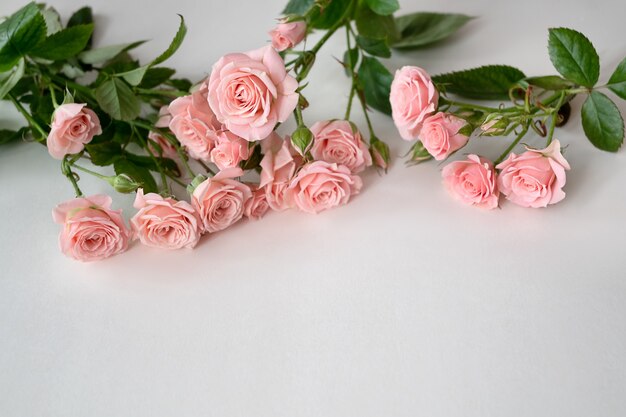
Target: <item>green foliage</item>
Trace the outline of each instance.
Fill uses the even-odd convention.
[[[611,76],[607,85],[610,90],[622,99],[626,99],[626,58],[621,61]]]
[[[364,56],[358,71],[359,80],[362,86],[366,102],[371,107],[386,114],[391,114],[391,106],[389,100],[390,89],[393,78],[392,74],[382,65],[378,59],[371,57]]]
[[[395,21],[392,16],[383,16],[376,13],[364,3],[359,3],[355,15],[355,20],[357,29],[360,35],[372,39],[387,39],[389,44],[393,44],[400,37]]]
[[[394,12],[398,10],[400,6],[397,0],[365,0],[365,2],[369,7],[373,11],[377,14],[385,16],[393,14]]]
[[[531,77],[524,79],[528,84],[534,86],[541,88],[545,90],[556,91],[565,90],[574,87],[573,83],[559,76],[555,75],[550,75],[548,76]]]
[[[54,61],[65,60],[73,57],[84,50],[93,32],[94,24],[86,24],[84,25],[78,25],[70,27],[55,33],[48,37],[29,53],[30,55]]]
[[[349,50],[346,50],[343,57],[343,63],[345,67],[345,72],[347,76],[351,76],[352,72],[357,68],[359,57],[359,49],[355,47]]]
[[[0,100],[4,98],[18,83],[24,74],[25,68],[25,63],[23,58],[21,58],[16,66],[9,72],[0,73]]]
[[[508,92],[516,83],[525,78],[524,73],[513,67],[501,65],[490,65],[467,70],[455,72],[434,76],[433,80],[439,87],[440,91],[443,91],[474,99],[495,100],[507,100],[509,97]]]
[[[316,7],[310,11],[310,26],[315,29],[329,29],[342,19],[345,16],[348,9],[352,4],[352,0],[332,0],[325,8]]]
[[[314,4],[315,0],[290,0],[286,6],[282,13],[286,15],[294,14],[297,15],[304,15]]]
[[[91,64],[91,65],[104,63],[117,57],[121,54],[138,47],[147,41],[139,41],[131,43],[107,46],[88,50],[81,53],[78,57],[80,61],[86,64]]]
[[[126,175],[132,179],[132,180],[141,185],[145,193],[158,192],[158,188],[156,182],[149,169],[146,168],[126,158],[119,158],[113,163],[116,175]]]
[[[356,39],[357,45],[366,52],[372,55],[384,58],[388,58],[391,57],[391,52],[387,43],[387,39],[373,39],[358,35]]]
[[[39,11],[39,7],[34,3],[30,3],[18,11],[0,24],[0,72],[7,71],[14,67],[18,61],[36,47],[45,37],[47,32],[44,18]]]
[[[114,119],[118,120],[129,121],[133,120],[139,115],[141,103],[126,82],[119,78],[114,78],[104,81],[95,91],[95,97],[102,109]]]
[[[582,123],[584,131],[586,135],[593,145],[602,150],[613,152],[617,152],[623,143],[624,135],[624,122],[618,108],[613,101],[603,94],[593,90],[584,103],[582,109]]]
[[[395,21],[400,34],[400,39],[391,45],[395,48],[402,49],[411,49],[423,47],[445,39],[450,36],[472,19],[472,17],[462,14],[430,13],[428,12],[418,12],[396,18]]]
[[[0,130],[0,145],[8,144],[22,139],[28,130],[27,128],[22,128],[17,131],[9,130],[4,129]]]
[[[591,42],[581,33],[571,29],[565,28],[554,28],[549,30],[549,40],[548,47],[550,58],[554,66],[560,74],[568,80],[580,85],[587,87],[593,87],[598,81],[600,68],[599,57]]]

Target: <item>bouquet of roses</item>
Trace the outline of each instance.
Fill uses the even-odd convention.
[[[140,63],[129,54],[140,42],[94,48],[92,42],[94,23],[90,7],[79,9],[63,26],[60,15],[51,7],[30,3],[0,23],[0,98],[11,102],[28,123],[18,131],[0,130],[1,144],[21,139],[46,146],[50,156],[60,161],[61,172],[72,186],[76,197],[57,206],[53,213],[54,220],[61,225],[60,244],[64,254],[82,261],[102,259],[125,250],[134,238],[146,245],[170,249],[193,248],[203,234],[219,232],[243,218],[260,219],[269,209],[279,211],[292,207],[311,214],[345,204],[363,187],[359,174],[372,165],[385,169],[389,162],[389,147],[376,136],[367,114],[369,105],[375,108],[390,106],[384,89],[389,77],[375,56],[390,57],[390,45],[404,48],[424,45],[450,35],[468,19],[460,15],[417,14],[395,19],[392,14],[399,8],[396,0],[291,0],[277,26],[269,32],[271,44],[252,51],[225,55],[214,64],[209,77],[195,84],[175,76],[175,70],[162,65],[175,53],[185,37],[186,28],[182,15],[179,29],[168,48],[150,63]],[[346,33],[347,51],[341,64],[352,81],[345,116],[306,124],[302,113],[308,105],[305,95],[308,75],[324,43],[338,31]],[[119,193],[137,192],[129,228],[108,195],[85,195],[80,185],[80,175],[91,175],[106,181]],[[417,36],[416,30],[398,30],[400,23],[426,21],[444,28],[435,35]],[[367,119],[368,139],[350,119],[353,100],[357,99]],[[297,129],[281,134],[279,126],[293,115]],[[305,40],[313,30],[324,33],[310,48]],[[179,198],[186,189],[189,198]]]

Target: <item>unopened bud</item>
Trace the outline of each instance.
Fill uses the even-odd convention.
[[[136,182],[126,174],[119,174],[119,175],[108,177],[107,180],[112,187],[118,192],[123,193],[130,193],[135,191],[142,186],[141,184]]]
[[[384,142],[376,138],[371,138],[370,141],[371,144],[369,149],[374,165],[379,168],[383,169],[386,171],[389,165],[390,160],[389,151],[389,146]]]
[[[200,174],[195,177],[187,187],[187,192],[191,195],[200,184],[207,180],[207,179],[208,178],[203,175]]]
[[[500,114],[495,113],[489,115],[485,120],[480,127],[483,136],[497,136],[505,132],[510,122],[507,118]]]
[[[407,164],[412,165],[416,165],[425,161],[429,160],[433,157],[424,146],[421,141],[417,141],[411,148],[408,153],[408,157]]]
[[[291,137],[291,141],[300,154],[304,156],[307,152],[313,140],[313,135],[309,128],[305,126],[299,126],[293,133]]]

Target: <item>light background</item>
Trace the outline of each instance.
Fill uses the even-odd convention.
[[[58,227],[51,221],[50,209],[73,192],[43,147],[19,144],[0,149],[0,414],[4,417],[47,416],[160,416],[351,417],[626,416],[626,221],[626,155],[596,151],[584,137],[577,111],[566,127],[557,131],[571,165],[564,202],[548,209],[530,210],[504,203],[501,210],[486,212],[460,206],[449,198],[440,185],[440,166],[433,162],[407,169],[399,156],[409,150],[385,115],[373,115],[377,133],[390,143],[395,160],[388,175],[366,174],[364,191],[348,206],[313,217],[296,212],[272,213],[260,222],[244,222],[204,240],[196,250],[171,253],[134,246],[128,253],[100,263],[84,264],[67,260],[57,250]],[[434,73],[493,63],[516,65],[532,76],[553,73],[546,51],[547,27],[568,26],[585,32],[599,49],[603,81],[626,54],[626,4],[622,1],[407,1],[402,11],[450,11],[479,16],[450,41],[422,51],[394,55],[386,64],[391,69],[414,63]],[[166,47],[178,24],[176,13],[184,14],[189,27],[188,37],[178,54],[166,64],[180,69],[180,74],[198,80],[222,54],[262,47],[283,1],[149,1],[91,0],[97,17],[98,45],[149,38],[153,40],[136,51],[145,61]],[[343,115],[349,86],[333,56],[342,57],[343,36],[337,36],[322,50],[306,93],[313,107],[305,112],[307,122]],[[478,139],[470,148],[494,159],[506,146],[495,139]],[[0,114],[0,125],[15,125],[22,121],[4,105]],[[66,16],[78,7],[74,1],[58,0],[53,5]],[[20,0],[3,0],[0,14],[9,14],[22,5]],[[106,185],[85,179],[89,193],[109,192]],[[116,204],[132,214],[132,197],[117,197]]]

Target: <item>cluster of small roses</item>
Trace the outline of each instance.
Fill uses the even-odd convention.
[[[193,248],[204,233],[214,233],[225,229],[243,218],[259,219],[270,209],[278,211],[293,208],[309,213],[315,213],[345,204],[362,189],[362,181],[357,174],[372,165],[372,157],[356,126],[348,120],[333,120],[318,122],[311,126],[312,141],[308,149],[302,150],[293,145],[289,136],[281,137],[275,130],[299,105],[298,81],[288,73],[283,60],[276,51],[292,47],[302,40],[306,32],[304,22],[280,23],[271,33],[273,45],[249,52],[225,55],[215,64],[209,77],[190,95],[178,98],[160,110],[154,131],[149,134],[149,149],[182,165],[176,145],[181,145],[190,157],[206,165],[212,162],[219,172],[208,178],[201,174],[189,179],[190,202],[180,201],[172,197],[137,190],[134,206],[138,211],[130,220],[130,230],[125,224],[120,211],[111,210],[111,198],[105,195],[81,196],[60,205],[54,211],[54,220],[63,226],[60,236],[60,245],[65,254],[76,259],[86,261],[102,259],[125,250],[133,238],[148,246],[172,249]],[[101,132],[97,116],[83,104],[63,104],[55,111],[48,146],[51,155],[62,160],[67,154],[78,154],[93,137]],[[243,182],[247,171],[260,173],[257,181]],[[169,129],[179,143],[174,144],[164,129]],[[255,155],[259,160],[251,162]]]
[[[565,171],[570,169],[569,164],[562,155],[559,140],[554,140],[544,149],[528,149],[520,155],[511,152],[505,160],[495,164],[484,157],[473,154],[467,155],[466,160],[452,162],[443,168],[442,174],[445,187],[454,198],[465,204],[490,209],[498,207],[500,193],[504,194],[508,200],[520,206],[536,208],[559,202],[566,196],[562,189],[566,181]],[[421,68],[406,66],[397,71],[391,86],[390,99],[392,110],[392,116],[402,138],[406,140],[418,139],[426,154],[414,157],[425,159],[431,157],[438,161],[445,160],[468,143],[471,132],[466,130],[467,121],[458,115],[437,111],[439,104],[439,94],[428,73]],[[483,132],[493,127],[493,121],[486,121],[482,127]]]

